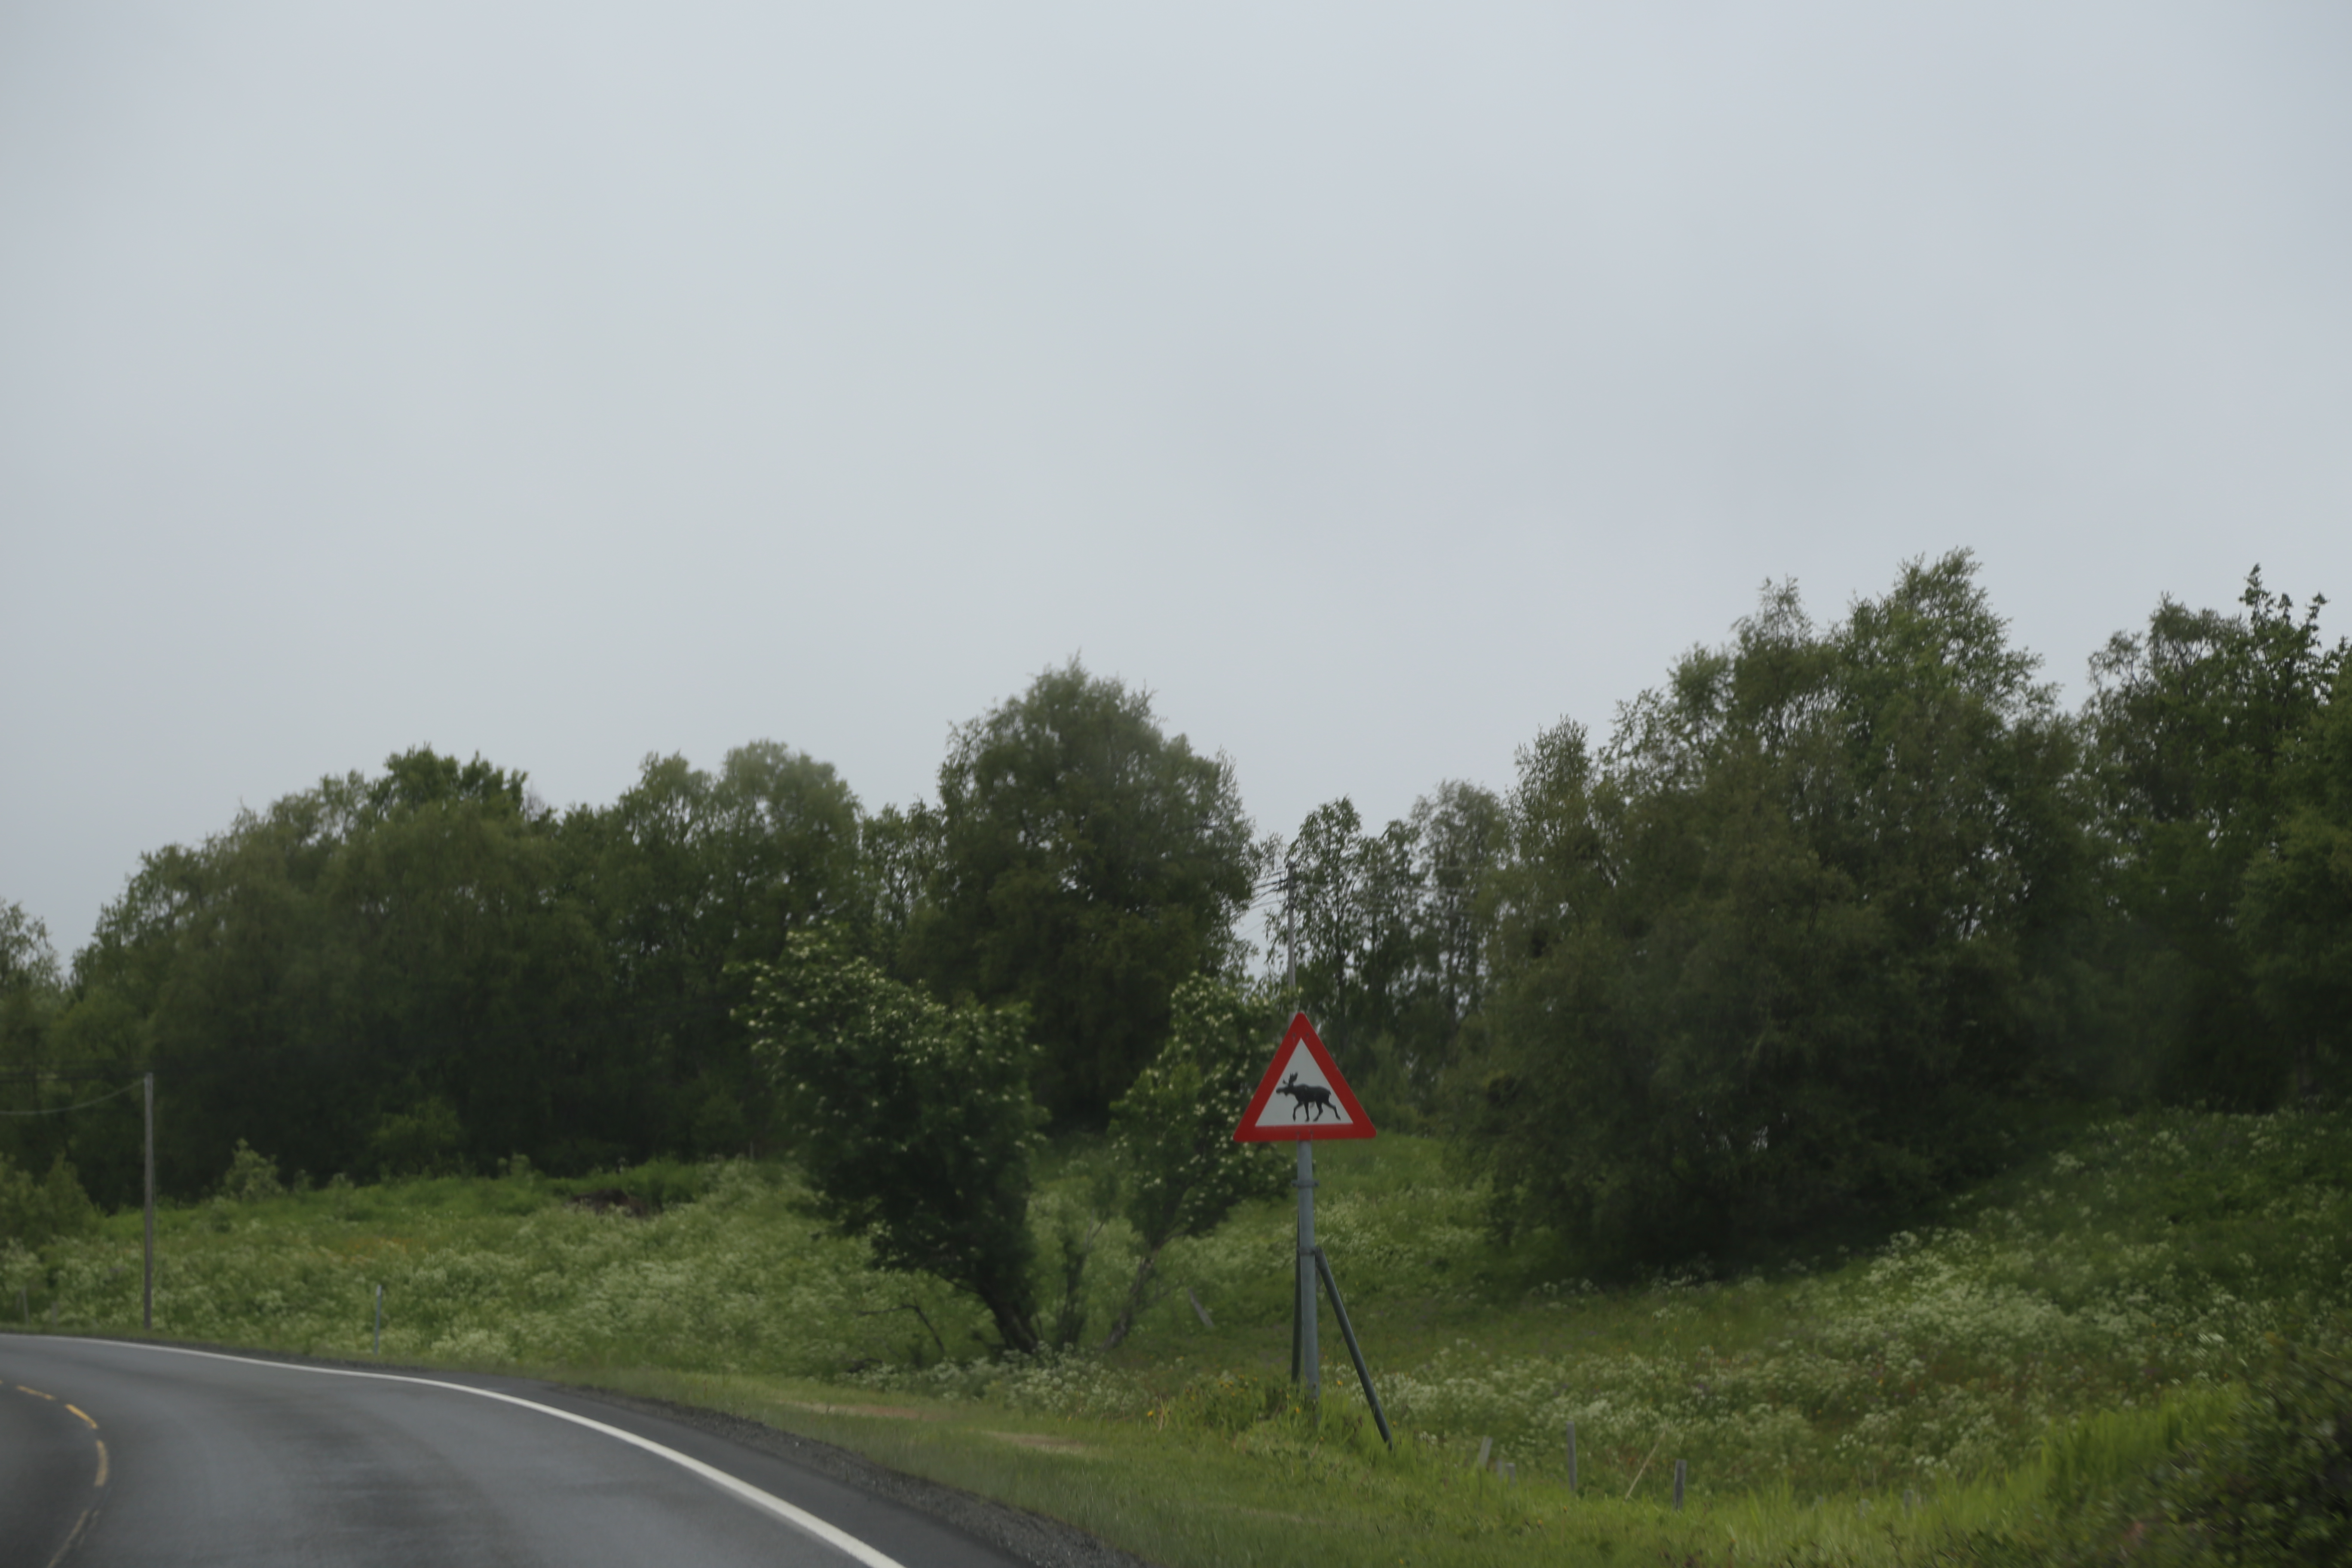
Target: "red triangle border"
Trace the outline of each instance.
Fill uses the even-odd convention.
[[[1370,1139],[1378,1132],[1303,1011],[1296,1014],[1234,1133],[1234,1142],[1280,1142],[1339,1139]],[[1255,1124],[1277,1089],[1278,1074],[1296,1046],[1304,1043],[1349,1120],[1348,1124],[1309,1123],[1292,1126],[1260,1127]]]

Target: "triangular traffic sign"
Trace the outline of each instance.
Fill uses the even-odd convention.
[[[1297,1014],[1233,1136],[1235,1142],[1253,1142],[1366,1138],[1375,1137],[1377,1131],[1303,1012]]]

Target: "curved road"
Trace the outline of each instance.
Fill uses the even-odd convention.
[[[0,1334],[0,1568],[130,1568],[141,1564],[781,1564],[820,1568],[1016,1568],[1016,1559],[930,1516],[692,1426],[524,1380],[360,1372],[131,1342]]]

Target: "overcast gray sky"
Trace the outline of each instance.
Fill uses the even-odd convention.
[[[1690,644],[1720,640],[1767,579],[1794,577],[1824,620],[1918,554],[1973,547],[1996,605],[2076,698],[2086,656],[2165,594],[2224,605],[2257,561],[2273,587],[2352,597],[2352,12],[2341,4],[1215,5],[82,5],[0,4],[0,889],[77,947],[143,851],[222,828],[236,812],[420,742],[524,769],[554,804],[611,800],[656,751],[714,766],[730,745],[773,737],[834,763],[869,805],[928,792],[949,731],[1068,656],[1153,689],[1167,726],[1231,757],[1262,830],[1342,793],[1383,819],[1447,776],[1507,784],[1514,749],[1563,714],[1597,728]]]

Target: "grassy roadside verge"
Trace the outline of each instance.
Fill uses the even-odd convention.
[[[1784,1487],[1692,1498],[1680,1512],[1671,1508],[1664,1472],[1653,1471],[1632,1498],[1597,1486],[1572,1492],[1556,1472],[1508,1479],[1414,1443],[1387,1454],[1361,1423],[1342,1415],[1318,1424],[1288,1413],[1217,1442],[1189,1427],[1055,1418],[938,1403],[845,1405],[836,1388],[750,1377],[639,1371],[589,1380],[597,1385],[726,1412],[846,1447],[887,1467],[1054,1516],[1168,1568],[1213,1568],[1216,1564],[1454,1565],[1650,1561],[1652,1552],[1673,1563],[1766,1561],[1900,1564],[1925,1560],[1941,1545],[2058,1510],[2082,1488],[2111,1487],[2230,1418],[2240,1396],[2228,1387],[2186,1393],[2147,1409],[2069,1426],[2024,1466],[1927,1497],[1885,1492],[1801,1500]]]
[[[1286,1384],[1286,1213],[1265,1205],[1168,1258],[1171,1289],[1119,1352],[1013,1366],[972,1358],[976,1313],[932,1282],[874,1275],[856,1245],[820,1238],[799,1215],[789,1172],[744,1166],[641,1171],[615,1180],[668,1202],[650,1219],[568,1206],[569,1187],[533,1176],[334,1188],[167,1212],[158,1322],[184,1337],[349,1358],[367,1353],[371,1282],[389,1282],[386,1360],[537,1374],[711,1407],[842,1445],[891,1467],[1053,1515],[1171,1568],[1198,1563],[1381,1564],[1724,1560],[1904,1563],[2123,1495],[2161,1458],[2233,1419],[2243,1382],[2281,1341],[2342,1345],[2352,1269],[2352,1124],[2338,1115],[2238,1117],[2167,1113],[2105,1122],[1882,1244],[1733,1280],[1671,1279],[1602,1292],[1496,1249],[1477,1227],[1477,1194],[1453,1182],[1432,1145],[1398,1138],[1329,1161],[1320,1218],[1402,1439],[1394,1455],[1370,1439],[1343,1359],[1328,1363],[1322,1421],[1294,1409]],[[100,1236],[53,1248],[26,1310],[56,1303],[61,1327],[121,1331],[137,1322],[137,1217],[117,1216]],[[1087,1173],[1074,1161],[1038,1205],[1043,1229],[1083,1221]],[[1124,1240],[1104,1230],[1094,1279],[1097,1322],[1125,1279]],[[1579,1426],[1581,1491],[1567,1489],[1560,1436]],[[1688,1506],[1664,1506],[1675,1458],[1690,1463]]]

